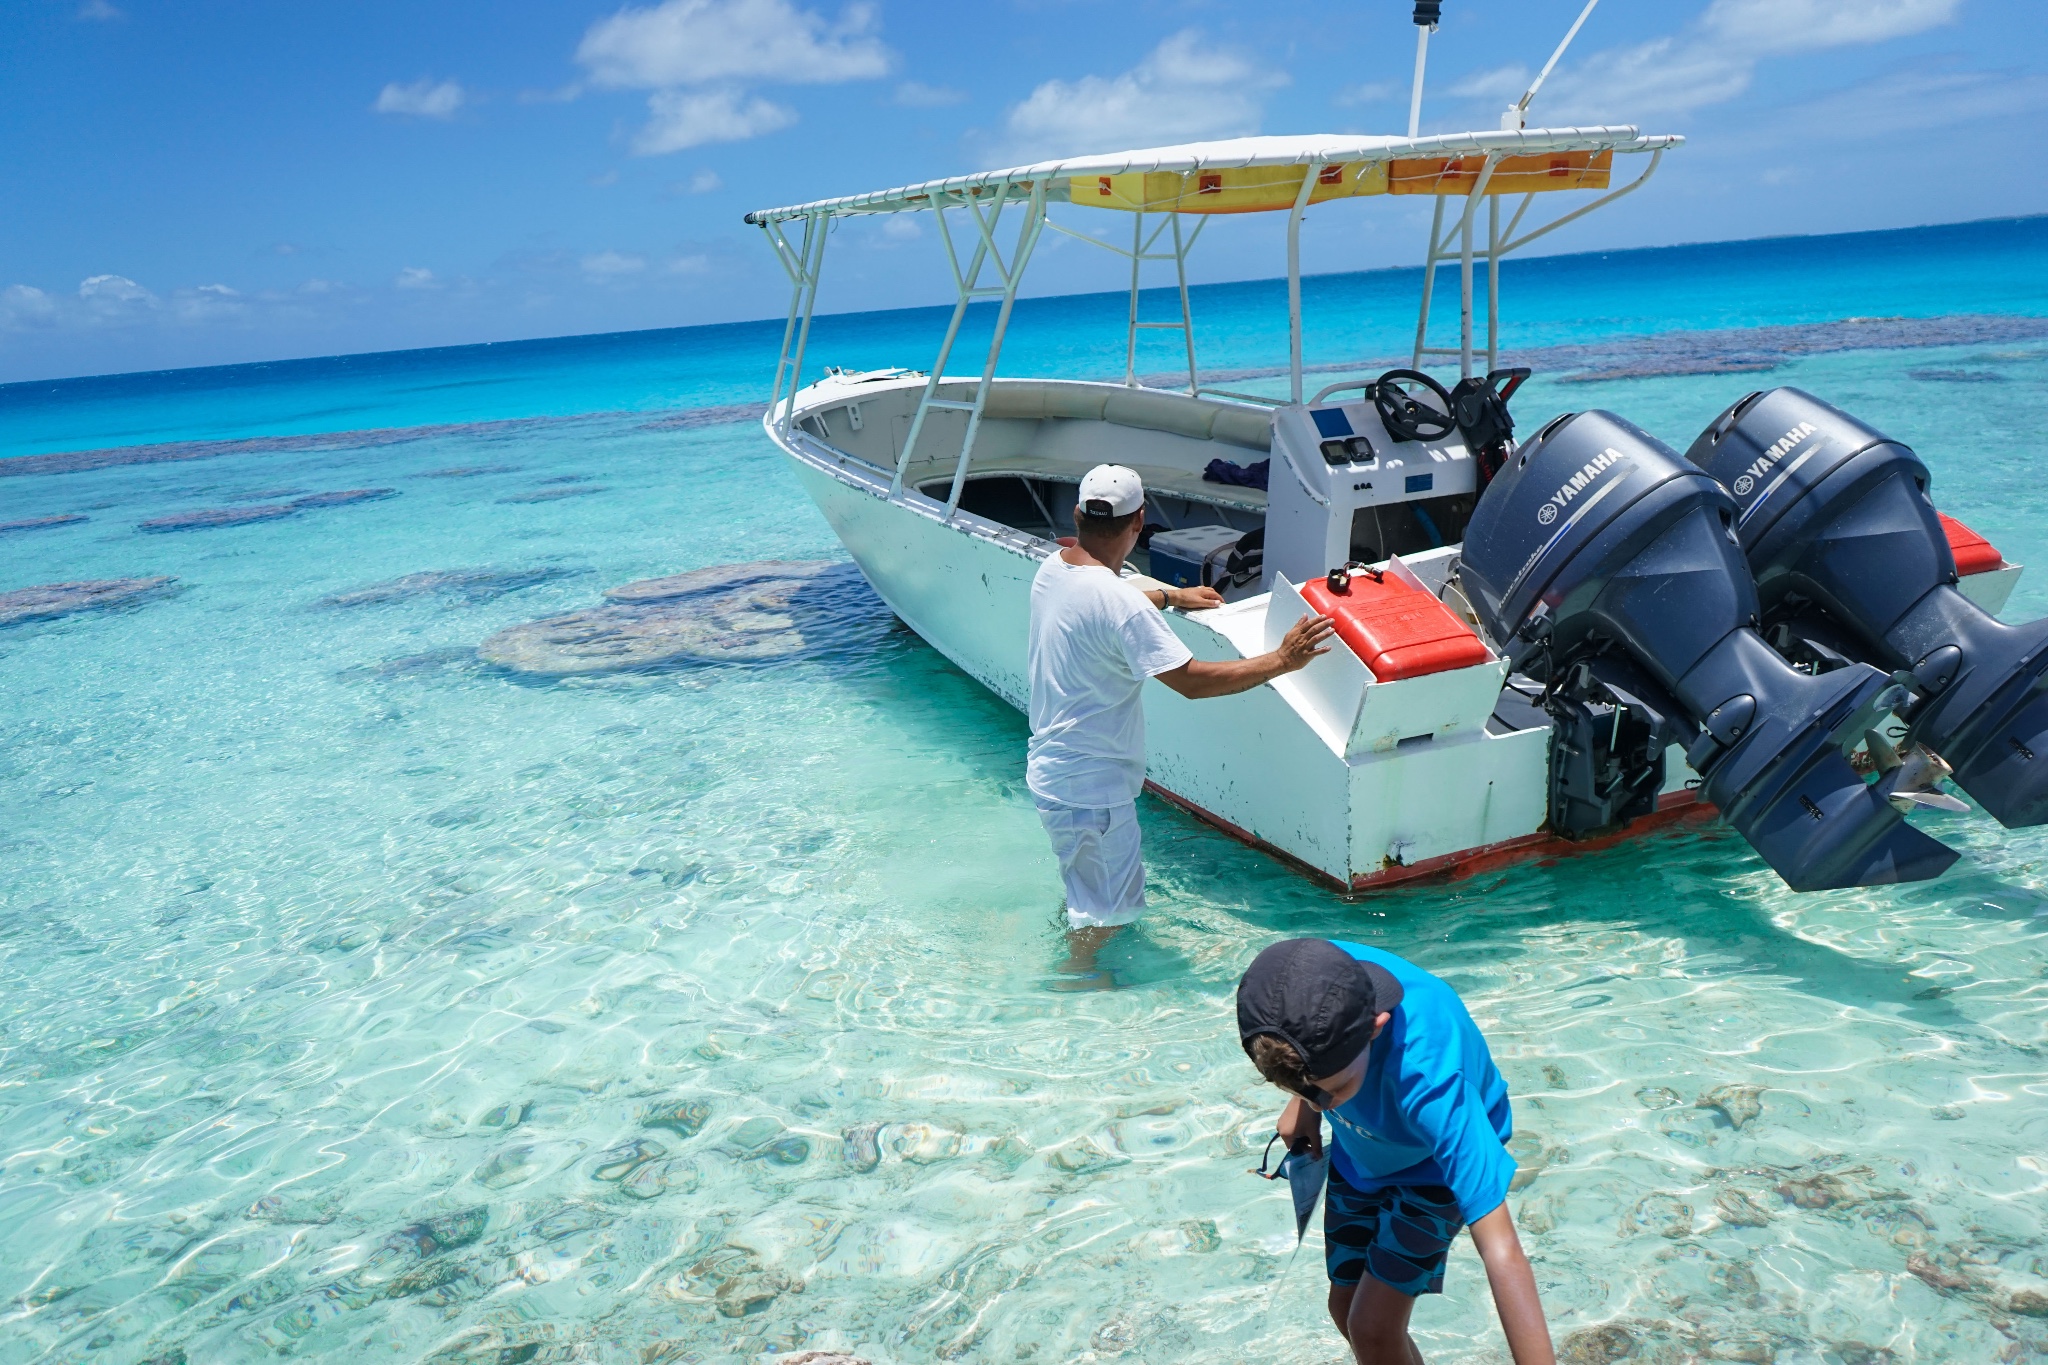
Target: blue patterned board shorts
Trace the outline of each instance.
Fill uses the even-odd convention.
[[[1444,1186],[1395,1186],[1361,1192],[1344,1180],[1333,1162],[1328,1179],[1325,1208],[1326,1263],[1329,1279],[1338,1286],[1356,1286],[1365,1274],[1408,1296],[1442,1292],[1445,1262],[1450,1245],[1464,1224],[1452,1192]]]

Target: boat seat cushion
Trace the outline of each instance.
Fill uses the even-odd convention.
[[[1224,403],[1173,392],[1075,381],[997,379],[984,410],[985,419],[1035,420],[1049,418],[1102,421],[1121,426],[1161,431],[1190,438],[1225,443],[1263,452],[1271,447],[1271,415],[1267,412],[1235,403]],[[947,396],[963,400],[971,397],[971,390],[962,386],[956,394],[949,386]]]

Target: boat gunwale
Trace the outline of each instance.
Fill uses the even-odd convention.
[[[829,454],[828,459],[843,464],[849,462],[879,475],[883,481],[893,481],[895,470],[832,444],[801,426],[807,416],[865,400],[859,393],[905,392],[926,387],[927,375],[910,372],[872,383],[849,384],[838,374],[815,381],[762,415],[760,422],[771,440],[780,444],[784,430]],[[1266,416],[1271,409],[1233,398],[1143,388],[1136,390],[1149,396]],[[990,379],[991,386],[1053,384],[1103,390],[1110,396],[1133,392],[1130,386],[1112,381],[1066,379],[1042,376],[1003,376]],[[1163,494],[1228,510],[1263,515],[1267,508],[1231,495],[1221,483],[1213,495],[1200,497],[1188,490],[1160,489]],[[1077,465],[1074,480],[1060,479],[1034,471],[987,466],[978,472],[971,458],[965,478],[970,482],[979,477],[1051,478],[1053,482],[1077,482],[1087,467]],[[1130,425],[1105,417],[1054,416],[1045,418],[991,417],[986,421],[1090,421],[1117,428]],[[941,377],[935,389],[941,391],[952,385],[970,386],[982,382],[975,376]],[[920,484],[906,476],[902,489],[943,508],[943,503],[922,493]],[[930,461],[935,471],[945,471],[945,459]],[[1033,537],[1048,546],[1055,542]],[[798,401],[808,394],[811,401]],[[961,516],[976,516],[963,510]],[[1016,528],[1002,527],[1017,534]]]

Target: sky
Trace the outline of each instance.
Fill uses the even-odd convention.
[[[1253,133],[1404,132],[1415,41],[1407,0],[641,0],[7,0],[0,42],[0,382],[719,322],[781,314],[788,286],[746,210],[1056,156]],[[2038,0],[1602,0],[1530,111],[1529,126],[1616,123],[1687,136],[1646,189],[1546,240],[1555,252],[1892,227],[2048,212],[2048,180],[2030,167],[2031,131],[2048,105],[2048,33]],[[1492,129],[1581,9],[1583,0],[1447,0],[1431,46],[1423,130]],[[833,239],[820,310],[860,310],[950,302],[950,282],[929,214],[849,221]],[[1430,201],[1375,199],[1319,207],[1304,228],[1304,268],[1312,273],[1416,264]],[[1258,214],[1214,223],[1189,262],[1196,282],[1273,277],[1285,271],[1280,217]],[[1049,294],[1116,288],[1127,266],[1081,242],[1046,234],[1026,292]],[[1069,208],[1054,215],[1085,231],[1129,230],[1127,217]]]

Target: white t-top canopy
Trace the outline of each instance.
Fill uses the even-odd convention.
[[[1312,171],[1318,176],[1309,201],[1380,194],[1470,194],[1488,158],[1495,162],[1483,193],[1514,194],[1546,190],[1606,188],[1613,153],[1657,152],[1683,141],[1676,135],[1643,135],[1633,126],[1468,132],[1411,138],[1346,134],[1247,137],[1061,159],[747,213],[745,222],[758,226],[811,216],[914,211],[970,200],[985,205],[1029,196],[1045,181],[1045,200],[1124,210],[1217,213],[1281,210],[1293,207],[1304,177]]]

